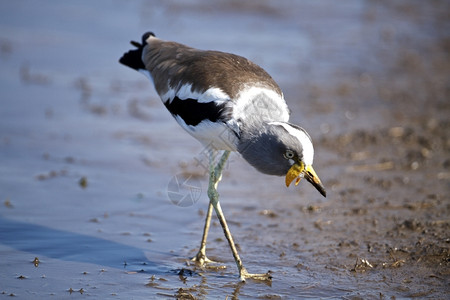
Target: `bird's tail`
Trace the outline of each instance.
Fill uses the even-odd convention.
[[[138,71],[140,70],[144,70],[145,66],[142,60],[142,55],[143,49],[146,43],[146,40],[151,36],[156,36],[151,32],[146,32],[142,37],[142,41],[141,43],[134,41],[129,42],[138,49],[130,50],[123,55],[119,60],[120,63]]]

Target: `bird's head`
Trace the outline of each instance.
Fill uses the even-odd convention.
[[[241,140],[238,150],[248,162],[262,173],[273,175],[285,176],[285,182],[287,187],[295,180],[296,186],[303,177],[309,182],[326,198],[326,191],[319,178],[312,167],[314,155],[314,150],[311,139],[307,132],[301,127],[285,122],[271,122],[266,124],[265,128],[262,128]]]

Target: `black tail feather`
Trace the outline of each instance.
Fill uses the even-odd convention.
[[[124,65],[136,70],[145,69],[145,66],[142,60],[142,53],[143,47],[141,47],[135,50],[131,50],[126,53],[120,58],[119,62]]]
[[[143,45],[135,41],[130,41],[130,44],[138,48],[141,48],[142,46]]]
[[[129,67],[136,70],[145,69],[145,65],[142,61],[142,56],[143,48],[146,43],[146,40],[151,36],[155,36],[153,32],[146,32],[142,37],[142,43],[139,43],[135,41],[131,41],[130,43],[138,49],[132,50],[130,50],[122,56],[119,60],[120,63]]]
[[[152,32],[147,32],[143,34],[142,39],[142,44],[145,44],[147,39],[151,36],[155,37],[155,34]]]

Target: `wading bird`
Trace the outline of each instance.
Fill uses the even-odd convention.
[[[216,213],[232,252],[239,271],[240,280],[244,281],[248,278],[259,280],[271,280],[271,273],[259,274],[248,273],[240,258],[220,205],[217,187],[222,175],[222,171],[231,151],[238,151],[246,161],[260,172],[271,175],[285,176],[285,183],[288,187],[294,179],[296,186],[304,176],[323,196],[327,196],[325,190],[313,167],[314,148],[310,137],[304,129],[289,122],[289,110],[280,88],[270,75],[260,67],[243,57],[223,52],[198,50],[179,43],[158,39],[150,31],[143,35],[141,44],[132,40],[131,44],[137,48],[129,51],[120,58],[121,63],[144,74],[149,77],[163,103],[178,123],[190,134],[211,150],[209,154],[209,175],[208,196],[210,200],[199,252],[192,260],[203,266],[211,262],[206,255],[206,242],[213,208]],[[223,154],[216,164],[216,154],[222,150]]]

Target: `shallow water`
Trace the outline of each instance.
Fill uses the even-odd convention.
[[[79,1],[71,3],[56,1],[4,1],[0,3],[0,201],[0,297],[16,296],[21,299],[92,297],[124,299],[157,298],[270,299],[302,297],[323,298],[363,298],[418,297],[445,298],[449,284],[449,223],[448,77],[448,4],[444,1],[427,2],[347,1],[338,5],[331,1],[217,1],[213,3],[197,1]],[[316,143],[315,168],[328,190],[328,198],[323,200],[313,187],[302,181],[298,187],[286,189],[282,178],[260,175],[238,156],[232,154],[220,186],[222,205],[246,267],[252,272],[273,271],[272,283],[238,283],[236,268],[217,221],[212,225],[207,255],[227,266],[224,271],[202,270],[186,264],[186,259],[195,255],[200,239],[207,202],[204,149],[175,123],[143,76],[118,64],[118,58],[148,29],[161,37],[205,49],[215,49],[240,54],[263,66],[281,86],[292,112],[292,122],[305,126]],[[179,205],[173,204],[173,179],[189,173],[198,191]]]

